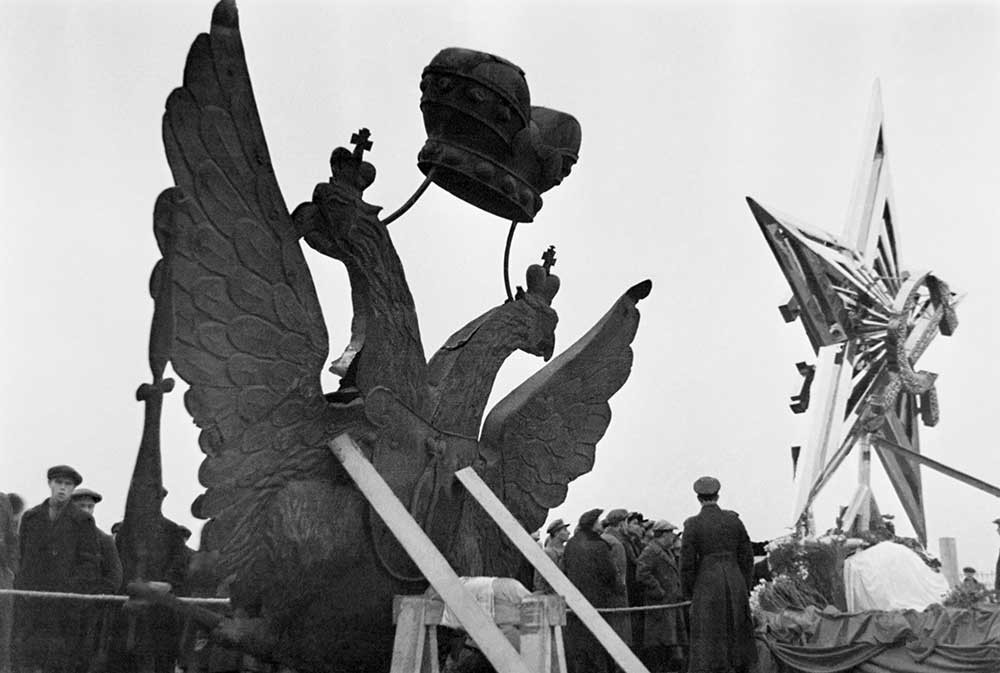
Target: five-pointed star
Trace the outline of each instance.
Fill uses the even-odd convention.
[[[813,391],[803,391],[804,402],[792,406],[797,411],[808,411],[811,430],[800,459],[794,517],[797,521],[859,440],[866,446],[879,437],[919,453],[918,416],[931,426],[938,420],[933,374],[913,371],[913,366],[939,331],[948,335],[955,329],[954,298],[946,285],[928,273],[906,273],[899,263],[900,240],[892,215],[894,209],[888,168],[880,90],[876,81],[862,159],[845,229],[840,238],[773,214],[748,197],[748,203],[794,293],[791,301],[781,309],[788,322],[799,316],[817,356],[816,370],[807,374]],[[919,468],[879,446],[877,440],[872,447],[881,461],[920,540],[927,540]],[[864,479],[852,504],[852,514],[872,506],[871,494]]]

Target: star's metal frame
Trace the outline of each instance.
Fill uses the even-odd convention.
[[[748,203],[794,293],[792,299],[780,309],[787,323],[800,318],[817,356],[816,365],[797,364],[805,379],[802,392],[793,398],[792,410],[808,414],[809,435],[798,460],[793,521],[804,522],[811,504],[855,446],[859,457],[858,486],[841,524],[845,530],[856,524],[866,530],[878,510],[870,485],[871,451],[877,454],[919,539],[926,545],[926,527],[919,465],[885,446],[887,442],[919,454],[918,416],[929,427],[939,420],[934,373],[914,371],[914,365],[939,332],[950,336],[958,325],[954,309],[960,298],[930,272],[906,272],[900,264],[900,233],[893,218],[894,209],[880,88],[876,81],[854,193],[844,231],[840,238],[774,214],[748,197]]]

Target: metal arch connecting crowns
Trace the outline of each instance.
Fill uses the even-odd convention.
[[[509,220],[530,223],[542,206],[541,193],[558,184],[567,176],[578,158],[581,135],[579,123],[571,115],[547,108],[531,107],[529,90],[522,70],[512,63],[496,56],[467,49],[451,48],[440,51],[423,71],[421,107],[428,138],[418,156],[418,168],[436,184],[472,205]]]

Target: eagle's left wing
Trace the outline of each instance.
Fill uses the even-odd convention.
[[[596,325],[574,344],[504,398],[487,416],[480,439],[482,477],[528,531],[536,530],[543,524],[549,510],[565,501],[569,482],[590,470],[594,462],[597,442],[603,437],[611,418],[609,399],[625,382],[630,374],[633,357],[631,345],[638,327],[639,317],[637,302],[648,295],[652,283],[647,280],[632,287],[621,297]],[[491,544],[484,538],[479,550],[497,549],[500,553],[482,558],[483,574],[510,576],[519,559],[506,541]],[[483,525],[476,532],[483,537],[501,537],[495,526]]]

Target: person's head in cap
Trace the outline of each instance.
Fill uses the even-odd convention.
[[[1000,534],[1000,517],[997,518],[993,520],[993,522],[996,526],[997,533]]]
[[[569,525],[562,518],[557,518],[548,525],[546,529],[547,536],[545,546],[554,546],[558,547],[563,546],[570,536],[569,531]]]
[[[628,514],[627,510],[619,508],[610,510],[606,515],[604,522],[606,528],[620,531],[624,531]]]
[[[600,533],[602,529],[600,521],[600,516],[603,510],[598,508],[584,512],[579,519],[578,526],[580,530],[590,532]]]
[[[103,498],[100,494],[90,489],[85,488],[75,489],[71,496],[72,502],[80,509],[92,515],[94,511],[96,504],[100,502]]]
[[[642,540],[644,544],[647,543],[653,539],[653,535],[652,528],[654,524],[655,526],[655,521],[648,519],[643,521],[642,527],[643,531]]]
[[[635,511],[629,513],[626,519],[626,528],[629,534],[636,540],[641,540],[644,534],[643,523],[645,519],[642,513]]]
[[[83,480],[82,476],[74,469],[67,465],[58,465],[48,469],[47,474],[48,483],[50,488],[50,506],[61,507],[70,501],[71,496],[74,490]]]
[[[715,503],[718,499],[718,493],[721,487],[720,483],[716,478],[709,476],[703,476],[696,480],[693,485],[693,489],[700,503]]]
[[[963,577],[961,583],[963,589],[967,591],[978,592],[984,589],[983,585],[977,580],[975,568],[968,566],[963,568]]]
[[[677,539],[677,527],[670,522],[664,519],[660,519],[655,522],[651,528],[651,532],[653,536],[653,540],[665,550],[669,550],[673,548]]]

